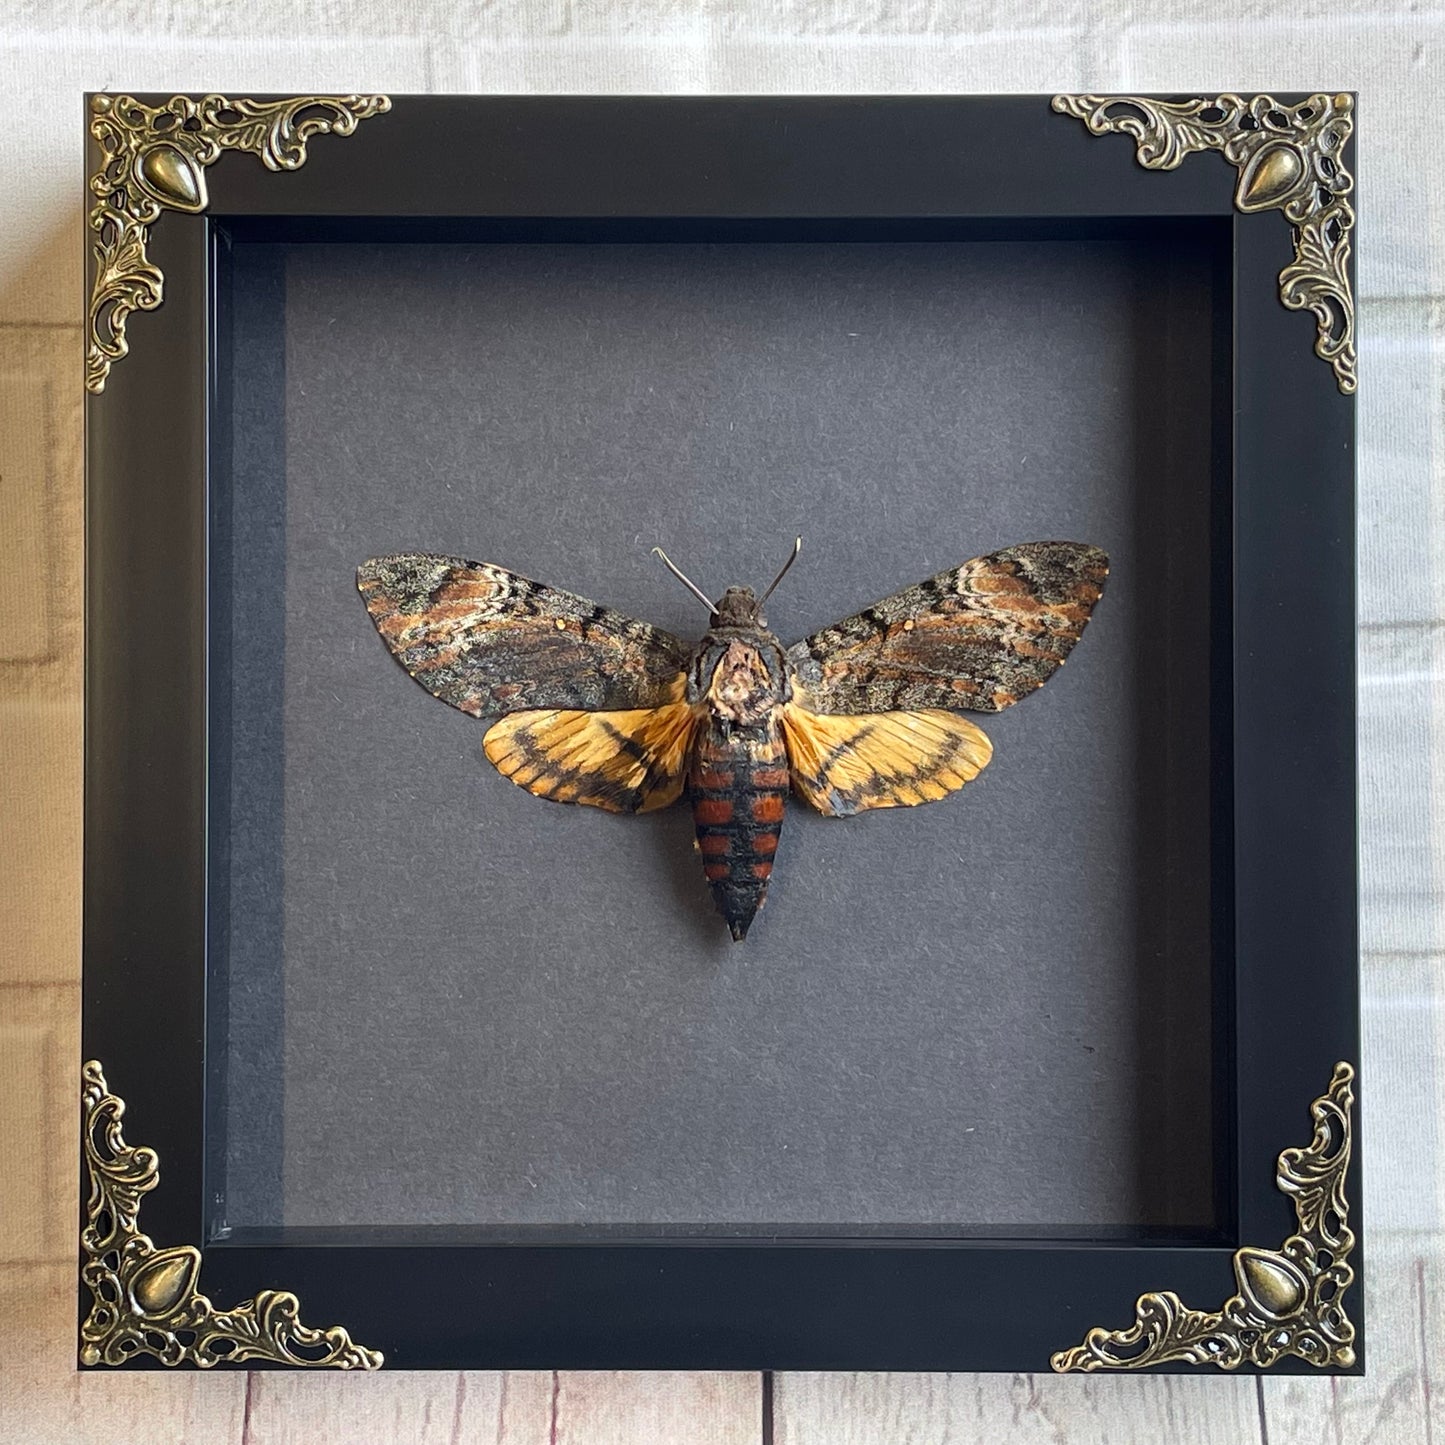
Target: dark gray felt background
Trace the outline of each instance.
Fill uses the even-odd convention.
[[[1114,241],[888,245],[238,245],[234,255],[234,491],[220,519],[219,655],[230,652],[229,795],[216,845],[229,895],[224,1213],[230,1225],[912,1224],[952,1229],[1194,1227],[1211,1222],[1207,591],[1210,273],[1205,254]],[[710,906],[684,808],[639,820],[548,804],[511,785],[481,757],[482,725],[431,698],[387,655],[354,591],[355,565],[369,555],[411,549],[466,554],[563,586],[694,637],[705,615],[648,554],[659,542],[708,589],[768,580],[799,532],[805,552],[769,610],[785,642],[964,558],[1013,541],[1066,537],[1102,544],[1114,558],[1108,592],[1072,661],[1042,693],[984,723],[997,751],[984,775],[946,803],[834,822],[791,808],[768,904],[745,945],[733,946]]]

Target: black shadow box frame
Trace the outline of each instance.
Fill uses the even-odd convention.
[[[1351,97],[1059,98],[176,98],[89,96],[87,626],[82,1359],[87,1363],[429,1367],[1000,1370],[1226,1367],[1361,1371],[1358,1149],[1351,1088],[1358,1045],[1355,860],[1353,358],[1348,151]],[[1187,232],[1210,238],[1217,256],[1210,414],[1193,422],[1211,447],[1210,686],[1213,1226],[1187,1239],[913,1230],[519,1231],[512,1238],[424,1229],[226,1229],[206,1126],[223,1079],[224,989],[216,976],[212,752],[229,694],[218,682],[214,506],[230,447],[227,250],[237,242],[786,243],[1127,239],[1162,248]]]

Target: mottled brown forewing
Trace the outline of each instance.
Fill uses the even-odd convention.
[[[476,717],[533,709],[621,710],[655,708],[677,700],[690,648],[671,634],[567,592],[535,582],[492,565],[430,554],[401,554],[370,559],[358,569],[358,586],[380,635],[411,676],[435,696]]]
[[[1108,567],[1107,556],[1097,547],[1071,542],[1039,542],[1007,547],[930,578],[794,645],[788,652],[801,705],[819,714],[853,714],[929,708],[960,708],[989,712],[1001,710],[1042,685],[1064,660],[1078,640],[1103,589]]]

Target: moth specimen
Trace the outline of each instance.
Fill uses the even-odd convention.
[[[977,776],[992,756],[987,735],[954,709],[998,712],[1041,686],[1074,648],[1103,590],[1108,558],[1097,547],[1071,542],[1028,542],[964,562],[786,648],[768,628],[762,607],[796,558],[799,544],[761,598],[748,587],[729,587],[715,605],[663,555],[663,560],[709,609],[712,626],[697,645],[585,599],[488,564],[424,553],[368,559],[358,570],[358,586],[381,637],[412,677],[435,696],[476,717],[499,717],[483,738],[486,757],[505,775],[537,796],[625,813],[655,811],[689,794],[706,880],[734,939],[741,942],[765,897],[790,789],[827,817],[939,800]]]

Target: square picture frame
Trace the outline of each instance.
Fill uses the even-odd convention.
[[[88,101],[86,766],[80,1361],[88,1366],[1001,1370],[1223,1369],[1363,1370],[1358,1142],[1352,1061],[1358,1057],[1354,650],[1352,96],[711,98],[95,96]],[[1192,1235],[906,1226],[811,1229],[722,1218],[644,1229],[574,1220],[566,1231],[441,1225],[231,1226],[214,1130],[228,1084],[225,962],[215,830],[225,811],[217,740],[233,702],[221,639],[218,499],[227,495],[236,403],[230,254],[235,245],[780,246],[1117,242],[1158,249],[1198,231],[1213,249],[1209,412],[1191,423],[1209,442],[1209,579],[1210,1017],[1208,1056],[1212,1223]]]

